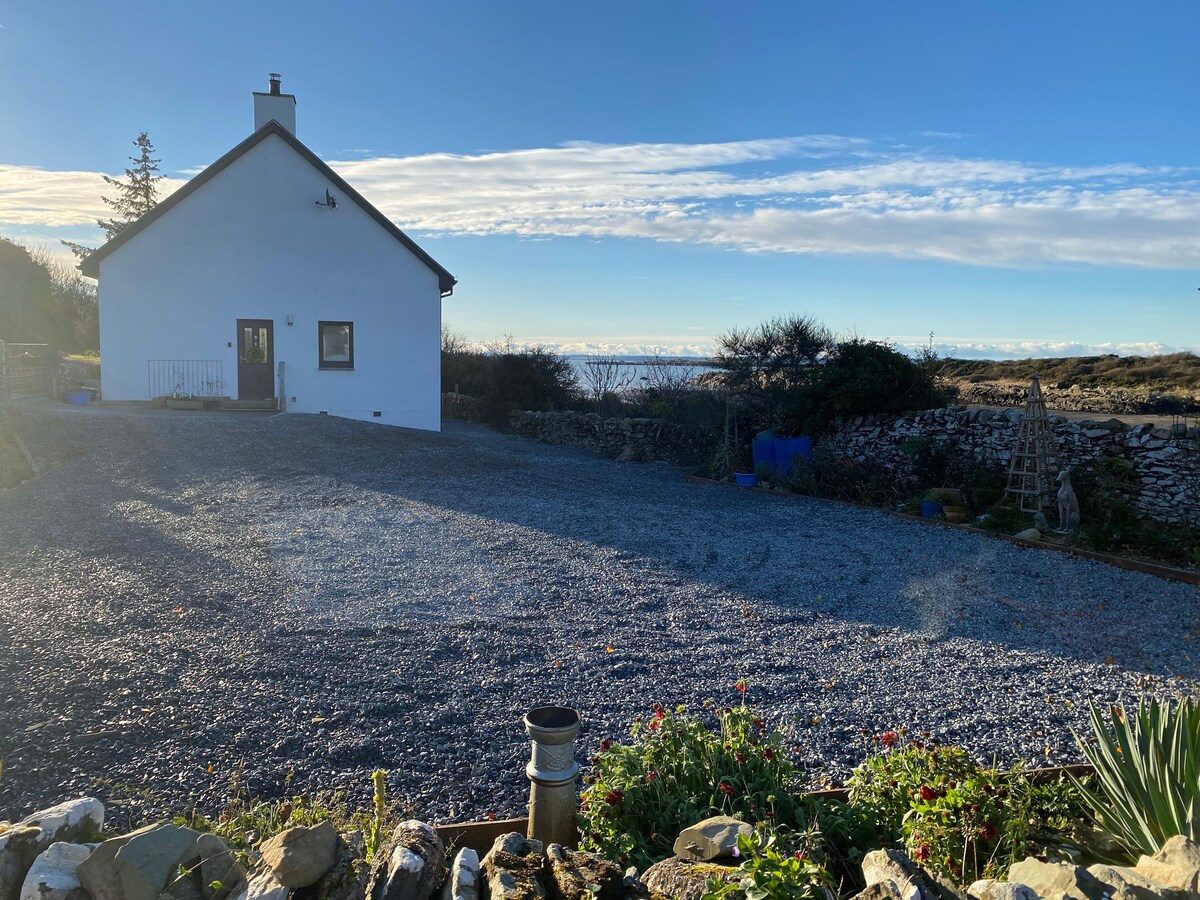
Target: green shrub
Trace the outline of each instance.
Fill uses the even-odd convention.
[[[759,713],[745,706],[714,710],[714,731],[700,717],[689,715],[683,706],[671,711],[657,704],[647,719],[633,723],[629,745],[603,740],[586,778],[580,806],[581,848],[601,853],[617,862],[644,867],[671,854],[673,842],[683,828],[716,814],[732,815],[748,822],[802,828],[805,824],[795,797],[797,774],[778,731],[769,731]]]
[[[482,399],[482,415],[485,422],[497,428],[506,429],[514,412],[526,410],[546,411],[570,408],[579,399],[579,387],[574,369],[565,357],[541,347],[517,348],[511,341],[483,350],[469,349],[462,339],[452,334],[444,334],[442,354],[442,391],[454,391]]]
[[[701,900],[724,900],[729,897],[744,897],[748,900],[822,900],[829,896],[828,888],[833,884],[829,872],[802,850],[782,850],[777,846],[778,836],[764,831],[751,836],[739,835],[738,846],[742,861],[738,868],[741,878],[734,884],[711,878]]]
[[[1071,831],[1082,810],[1082,799],[1067,779],[1035,785],[1024,771],[1003,772],[976,764],[963,749],[908,743],[894,732],[881,736],[881,751],[870,756],[850,777],[850,803],[873,818],[883,841],[903,848],[912,858],[964,885],[983,877],[1000,877],[1012,863],[1047,845],[1072,845]]]
[[[1090,705],[1091,741],[1075,736],[1083,753],[1096,770],[1095,788],[1077,784],[1098,827],[1126,848],[1131,859],[1139,853],[1154,855],[1171,836],[1182,834],[1194,841],[1200,841],[1200,704],[1184,699],[1173,705],[1170,701],[1143,698],[1132,715],[1115,706],[1105,713]]]

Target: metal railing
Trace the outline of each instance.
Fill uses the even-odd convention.
[[[219,360],[148,360],[149,398],[154,399],[165,397],[178,398],[211,398],[225,396],[225,383],[223,373],[223,362]]]

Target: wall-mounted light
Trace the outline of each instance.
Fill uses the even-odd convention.
[[[286,323],[289,327],[294,325],[294,316],[291,314],[287,314],[286,319]]]

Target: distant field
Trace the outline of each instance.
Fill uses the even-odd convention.
[[[1002,361],[947,359],[941,372],[944,377],[969,383],[996,382],[1026,382],[1035,374],[1040,375],[1044,384],[1064,387],[1145,389],[1159,391],[1181,390],[1190,393],[1200,392],[1200,355],[1183,352],[1149,357],[1107,355],[1103,356],[1034,359]]]

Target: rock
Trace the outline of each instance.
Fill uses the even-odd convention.
[[[854,896],[851,900],[901,900],[901,895],[896,885],[892,882],[887,881],[870,885]]]
[[[1014,537],[1021,539],[1038,541],[1042,539],[1042,533],[1036,528],[1029,528],[1014,534]]]
[[[223,900],[232,894],[240,893],[247,881],[247,873],[223,840],[213,834],[200,834],[196,842],[196,850],[200,860],[200,875],[201,889],[205,900]],[[220,884],[216,889],[210,886],[215,884]]]
[[[624,875],[620,868],[609,860],[595,854],[568,849],[557,843],[550,843],[545,850],[550,877],[546,880],[550,895],[557,900],[617,900],[622,893]]]
[[[431,825],[415,820],[407,820],[397,826],[388,844],[376,856],[367,895],[373,900],[428,900],[440,885],[444,874],[445,846]]]
[[[1066,862],[1043,862],[1033,857],[1028,858],[1011,866],[1008,875],[1008,881],[1026,885],[1044,900],[1104,900],[1106,892],[1103,885],[1085,869]]]
[[[293,827],[281,832],[263,843],[260,848],[262,861],[271,868],[280,884],[292,889],[307,887],[314,884],[331,869],[336,861],[338,835],[330,822],[326,821],[312,827]]]
[[[475,850],[464,847],[459,851],[454,860],[442,894],[443,900],[480,900],[480,887],[479,883],[480,861]]]
[[[364,858],[365,850],[361,832],[354,831],[339,836],[337,851],[337,860],[334,865],[313,888],[316,900],[366,900],[371,869]]]
[[[734,857],[737,850],[739,833],[748,837],[753,834],[753,829],[749,824],[728,816],[714,816],[686,828],[680,833],[673,846],[673,851],[677,857],[702,861],[707,861],[724,857]]]
[[[104,820],[104,808],[98,799],[85,797],[70,801],[36,812],[22,820],[0,835],[0,900],[18,900],[25,879],[36,858],[56,842],[79,844],[98,836]]]
[[[671,857],[652,865],[641,877],[642,883],[652,895],[657,894],[677,900],[700,900],[706,892],[708,879],[713,878],[735,885],[741,876],[736,866]]]
[[[544,860],[542,843],[515,832],[499,836],[482,861],[480,868],[482,878],[487,887],[486,896],[491,900],[529,900],[546,897],[546,892],[543,883]]]
[[[277,880],[273,871],[269,866],[261,865],[250,874],[247,882],[236,896],[236,900],[288,900],[291,890]]]
[[[28,872],[20,892],[20,900],[91,900],[76,877],[76,867],[89,856],[96,845],[76,844],[57,842],[52,844],[36,858]]]
[[[1038,900],[1038,895],[1026,885],[1013,882],[1000,882],[993,879],[983,879],[972,883],[967,890],[968,896],[980,900]]]
[[[1107,888],[1112,900],[1188,900],[1189,892],[1168,887],[1151,880],[1134,869],[1103,864],[1089,866],[1087,871]]]
[[[101,843],[91,855],[77,867],[77,875],[81,884],[93,900],[157,900],[159,894],[169,890],[180,866],[191,867],[200,861],[196,846],[199,834],[191,829],[163,823],[158,823]]]
[[[862,870],[866,886],[881,884],[889,884],[903,900],[937,900],[937,895],[926,883],[919,868],[907,855],[900,851],[887,849],[871,851],[863,857]]]
[[[1152,857],[1141,856],[1135,868],[1136,873],[1167,887],[1196,893],[1200,887],[1200,847],[1184,836],[1177,835],[1170,838],[1164,846]]]

